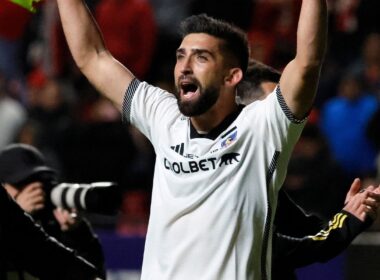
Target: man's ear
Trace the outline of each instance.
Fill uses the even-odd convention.
[[[228,74],[225,78],[225,82],[226,86],[230,86],[234,87],[235,86],[241,81],[243,77],[243,73],[241,69],[239,68],[234,68],[230,69]]]

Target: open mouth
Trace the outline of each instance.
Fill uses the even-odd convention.
[[[182,82],[180,86],[181,88],[181,94],[184,98],[189,99],[193,97],[193,96],[199,92],[198,90],[198,86],[194,83],[190,82],[185,81],[187,82]]]

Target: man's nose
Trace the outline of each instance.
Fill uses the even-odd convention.
[[[189,57],[185,59],[184,59],[181,64],[181,74],[185,75],[187,74],[191,74],[192,72],[192,67],[191,58]]]

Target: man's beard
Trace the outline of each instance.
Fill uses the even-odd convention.
[[[197,116],[201,115],[209,110],[217,101],[219,96],[220,88],[214,87],[209,87],[203,90],[199,85],[199,96],[196,100],[186,101],[181,100],[181,97],[179,93],[176,95],[177,99],[177,103],[180,111],[183,115],[190,117]]]

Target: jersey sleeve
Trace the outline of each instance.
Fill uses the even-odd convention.
[[[297,141],[306,122],[307,118],[297,119],[292,113],[288,107],[284,99],[279,84],[275,89],[267,98],[263,100],[262,109],[262,114],[265,121],[268,133],[267,137],[272,140],[277,150],[283,152],[288,147],[292,149],[294,145]]]
[[[128,122],[141,131],[153,143],[153,136],[155,133],[159,133],[159,129],[165,129],[165,123],[169,122],[178,116],[178,108],[176,99],[174,95],[168,92],[145,82],[142,82],[135,78],[130,84],[126,91],[124,98],[122,110],[122,116],[123,122]]]
[[[307,119],[298,119],[294,117],[287,105],[282,95],[281,90],[278,84],[274,91],[263,100],[254,102],[246,107],[247,115],[247,119],[250,123],[248,124],[251,128],[252,137],[254,137],[263,143],[267,152],[266,156],[269,158],[274,154],[274,163],[268,168],[274,170],[273,182],[272,186],[274,187],[273,192],[274,194],[281,187],[285,178],[288,162],[294,147],[300,136]]]
[[[354,216],[344,211],[342,211],[334,216],[333,218],[323,230],[314,235],[306,236],[302,238],[296,238],[278,233],[274,234],[274,264],[279,263],[294,267],[294,268],[308,265],[317,262],[325,262],[336,256],[345,250],[355,237],[365,230],[372,222],[369,218],[364,222],[361,221]]]

